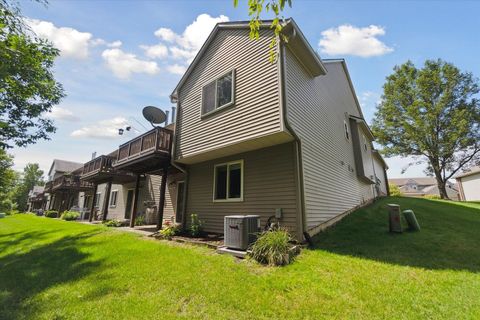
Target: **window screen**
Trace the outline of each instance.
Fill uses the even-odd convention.
[[[232,102],[232,73],[230,73],[222,77],[217,80],[217,103],[216,107],[218,108]]]
[[[206,114],[211,112],[219,108],[227,106],[233,103],[234,96],[233,92],[234,88],[234,71],[230,71],[230,72],[220,77],[214,81],[204,86],[202,90],[202,114]]]
[[[240,198],[241,196],[241,165],[240,163],[236,163],[229,166],[229,198]]]
[[[215,199],[226,199],[227,191],[227,173],[228,169],[227,165],[223,165],[221,166],[217,166],[215,175],[216,177],[216,182]]]
[[[117,200],[118,190],[117,192],[116,190],[111,192],[110,201],[110,206],[116,206],[117,202]]]
[[[242,192],[243,187],[242,183],[243,175],[242,171],[243,169],[243,161],[236,161],[225,164],[217,165],[215,168],[215,175],[214,198],[216,200],[237,200],[242,199]]]
[[[214,110],[215,110],[215,94],[216,82],[214,81],[203,88],[202,102],[203,104],[203,113],[208,113]]]

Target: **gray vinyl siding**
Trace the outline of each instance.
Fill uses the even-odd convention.
[[[303,170],[305,210],[307,229],[312,228],[337,216],[373,198],[373,186],[358,180],[355,170],[355,162],[351,138],[347,140],[344,133],[344,121],[349,122],[348,115],[360,116],[351,90],[341,62],[332,62],[324,64],[328,71],[326,75],[314,78],[309,75],[290,51],[286,48],[285,52],[286,66],[286,98],[287,118],[293,129],[301,141],[301,151]]]
[[[217,149],[241,142],[277,133],[283,130],[280,114],[278,87],[278,73],[277,64],[269,62],[268,56],[271,33],[267,31],[261,31],[260,40],[253,41],[248,37],[249,29],[220,29],[200,60],[179,91],[179,107],[177,121],[176,158],[180,159]],[[235,104],[205,117],[201,118],[202,94],[202,87],[233,69],[235,70]]]
[[[224,215],[261,215],[261,225],[264,226],[268,218],[275,214],[275,208],[283,208],[283,217],[281,224],[296,233],[300,224],[298,217],[298,208],[295,179],[294,143],[287,143],[272,147],[196,164],[189,166],[188,195],[186,210],[188,225],[192,213],[198,214],[199,218],[204,222],[204,227],[206,231],[223,233],[224,221]],[[240,202],[213,202],[214,165],[235,160],[244,160],[244,200]]]

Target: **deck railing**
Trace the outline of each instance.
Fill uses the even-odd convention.
[[[83,188],[92,188],[94,184],[84,181],[80,180],[80,177],[75,175],[70,175],[72,176],[62,176],[57,178],[53,181],[53,185],[52,189],[67,188],[72,188],[76,189]]]
[[[44,192],[48,192],[51,191],[51,190],[53,186],[53,181],[49,181],[45,183],[45,185]]]
[[[100,172],[110,172],[112,169],[112,163],[114,159],[114,157],[113,157],[102,155],[86,163],[85,164],[82,171],[82,176],[85,175],[89,175],[94,174]]]
[[[161,153],[170,154],[171,147],[173,136],[173,131],[160,127],[158,127],[120,146],[118,152],[116,163],[121,163],[141,156],[142,155],[152,153]]]

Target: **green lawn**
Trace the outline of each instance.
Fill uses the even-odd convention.
[[[383,200],[368,208],[355,212],[331,230],[317,237],[317,248],[304,250],[296,262],[284,268],[266,268],[247,261],[239,262],[232,257],[218,255],[207,249],[185,246],[162,241],[144,240],[135,235],[101,227],[21,215],[0,219],[0,319],[246,319],[310,319],[333,318],[349,319],[400,318],[471,319],[480,318],[480,203],[461,204],[429,200],[396,198]],[[399,203],[403,209],[412,208],[423,228],[420,233],[389,234],[385,205],[389,202]]]

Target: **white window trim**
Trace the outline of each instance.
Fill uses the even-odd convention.
[[[217,77],[213,80],[208,82],[204,85],[202,86],[201,93],[201,106],[200,110],[201,118],[207,117],[213,114],[231,106],[235,104],[235,86],[236,80],[235,82],[236,74],[235,69],[232,69],[228,71]],[[217,102],[217,84],[216,84],[218,80],[219,79],[229,74],[230,73],[232,73],[232,97],[231,101],[221,106],[217,107],[216,108]],[[215,82],[215,109],[209,112],[204,113],[203,110],[203,98],[204,88],[208,85],[212,83],[213,82]]]
[[[350,141],[350,135],[351,137],[350,129],[346,120],[344,120],[344,136],[347,141]]]
[[[114,189],[116,190],[112,190],[110,194],[110,200],[109,198],[110,204],[109,202],[109,207],[112,208],[116,207],[118,202],[118,189]],[[116,193],[115,204],[112,204],[113,196],[112,198],[113,193]]]
[[[213,190],[213,195],[212,199],[214,203],[229,202],[243,202],[244,200],[244,159],[239,159],[241,160],[237,160],[218,164],[214,165]],[[230,177],[228,168],[230,165],[234,165],[235,164],[240,164],[241,170],[241,191],[240,189],[241,194],[240,198],[229,198],[229,182]],[[226,199],[217,199],[215,198],[216,194],[216,183],[217,167],[222,166],[224,166],[227,165],[227,176]]]

